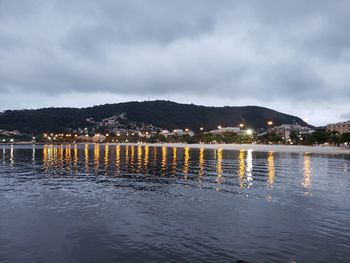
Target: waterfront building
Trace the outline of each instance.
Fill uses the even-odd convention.
[[[99,134],[97,134],[92,137],[92,142],[98,143],[102,143],[105,142],[107,137],[103,135]]]
[[[91,141],[91,137],[88,135],[80,135],[76,137],[76,141],[81,142],[87,142]]]
[[[17,130],[10,131],[2,129],[0,129],[0,135],[7,136],[14,136],[21,135],[21,133]]]
[[[330,131],[334,131],[340,133],[338,134],[350,133],[350,119],[349,121],[336,123],[330,124],[327,125],[327,130]]]
[[[192,130],[188,129],[182,130],[184,129],[174,129],[173,132],[168,134],[169,135],[177,135],[175,136],[189,135],[190,137],[194,136],[194,132]]]
[[[230,132],[231,133],[237,133],[237,134],[239,133],[241,129],[237,127],[223,127],[219,126],[219,128],[214,130],[210,131],[210,133],[217,134],[221,134]]]
[[[168,132],[170,131],[166,129],[162,131],[161,134],[167,138],[169,134],[170,135],[172,133]]]
[[[316,131],[311,128],[306,126],[302,126],[298,124],[281,124],[283,125],[273,127],[268,130],[269,133],[273,133],[285,139],[286,140],[290,139],[292,133],[294,132],[297,136],[311,134]]]
[[[239,135],[246,135],[248,130],[252,133],[252,130],[248,129],[249,130],[243,129],[239,127],[220,127],[219,125],[218,129],[212,130],[211,129],[210,133],[215,134],[233,133],[235,133]]]

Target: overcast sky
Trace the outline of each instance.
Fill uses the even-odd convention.
[[[223,106],[258,105],[268,107],[304,118],[308,118],[311,124],[320,125],[335,121],[350,119],[350,14],[350,0],[295,0],[291,1],[271,0],[199,0],[97,0],[0,0],[0,110],[60,106],[86,106],[132,100],[168,99],[179,102]]]

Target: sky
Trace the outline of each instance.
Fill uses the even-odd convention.
[[[190,0],[98,0],[0,0],[0,110],[59,106],[82,107],[108,103],[162,99],[203,105],[230,106],[260,105],[307,119],[312,125],[324,125],[328,123],[350,119],[350,15],[350,0],[331,1],[327,0],[265,0]]]

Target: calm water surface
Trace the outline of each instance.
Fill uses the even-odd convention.
[[[0,262],[235,262],[239,260],[254,262],[350,262],[350,155],[326,155],[283,153],[264,153],[249,151],[212,150],[145,146],[92,145],[0,146]]]

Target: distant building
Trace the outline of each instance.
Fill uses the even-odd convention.
[[[91,141],[91,137],[87,135],[81,135],[76,137],[76,141],[81,142],[87,142]]]
[[[17,130],[10,131],[6,130],[0,129],[0,135],[8,136],[12,136],[21,135],[21,133]]]
[[[99,143],[105,142],[106,140],[106,136],[99,134],[97,134],[92,137],[92,142]]]
[[[174,129],[173,132],[174,135],[181,135],[185,134],[184,130],[182,129]]]
[[[311,134],[316,131],[308,127],[299,125],[297,124],[281,124],[283,125],[273,127],[269,129],[268,133],[274,133],[279,136],[285,139],[286,140],[290,139],[292,133],[295,132],[297,136],[302,135]]]
[[[347,122],[342,122],[330,124],[327,125],[327,130],[330,131],[335,131],[341,134],[348,133],[350,133],[350,121],[345,121]]]
[[[166,129],[164,130],[161,131],[163,132],[159,133],[167,138],[170,133],[169,130]]]
[[[217,134],[230,133],[237,133],[237,134],[241,133],[241,129],[237,127],[223,127],[218,129],[212,130],[211,129],[210,133]]]
[[[190,137],[194,136],[194,132],[192,130],[186,129],[187,130],[179,129],[174,129],[173,132],[168,134],[169,135],[177,135],[175,136],[189,135]]]
[[[148,132],[146,132],[142,133],[144,132],[139,132],[138,135],[139,137],[146,138],[150,138],[151,136],[152,135]]]
[[[250,129],[243,129],[239,127],[223,127],[218,129],[212,130],[211,129],[210,133],[215,134],[234,133],[236,133],[238,135],[247,135],[249,132],[249,136],[250,135],[255,132],[254,131]]]

